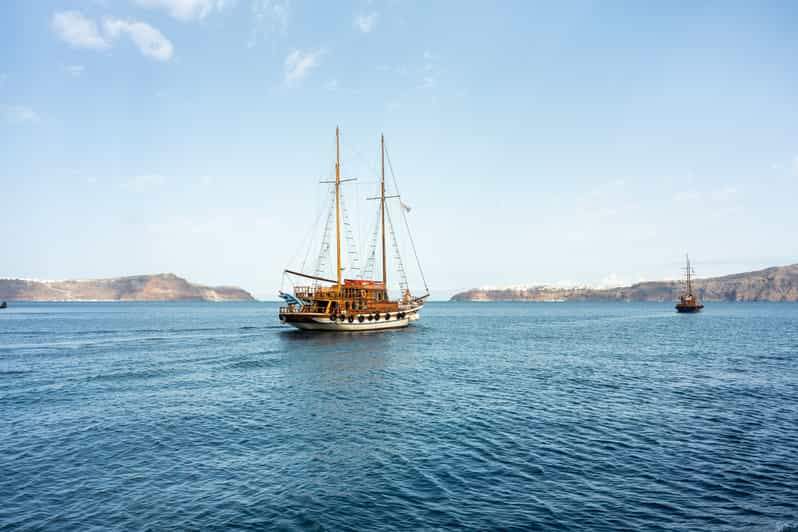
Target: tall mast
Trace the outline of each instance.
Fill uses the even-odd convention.
[[[385,220],[385,160],[384,135],[381,133],[381,193],[380,197],[381,205],[381,227],[382,249],[382,262],[383,284],[384,290],[387,296],[387,279],[386,256]]]
[[[335,191],[336,219],[336,234],[337,256],[337,267],[336,271],[337,277],[337,284],[339,288],[342,283],[341,247],[340,226],[340,181],[339,136],[339,128],[336,126],[336,140]]]
[[[686,274],[687,286],[688,296],[692,295],[692,285],[691,268],[688,254],[686,254]]]

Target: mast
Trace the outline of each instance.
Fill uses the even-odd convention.
[[[384,135],[381,133],[381,192],[380,196],[381,206],[381,228],[382,250],[382,263],[383,283],[384,291],[387,298],[387,279],[386,256],[385,220],[385,160]]]
[[[691,268],[688,254],[686,254],[686,274],[687,288],[688,296],[692,296],[692,285]]]
[[[340,289],[342,282],[341,248],[340,225],[340,170],[339,147],[339,128],[336,126],[336,140],[335,191],[336,219],[336,235],[337,257],[337,267],[336,271],[337,277],[337,284]]]

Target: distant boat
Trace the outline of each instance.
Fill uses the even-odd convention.
[[[683,293],[679,296],[679,301],[676,305],[677,312],[682,313],[696,313],[701,311],[705,307],[693,293],[693,283],[694,273],[689,259],[689,255],[686,255],[685,280]]]
[[[356,278],[342,279],[342,224],[348,230],[350,225],[345,211],[342,206],[340,185],[353,179],[342,179],[340,169],[339,131],[336,127],[336,148],[335,181],[325,181],[334,185],[334,201],[327,219],[318,264],[324,264],[330,248],[327,229],[331,224],[334,212],[336,264],[335,278],[323,277],[319,266],[313,275],[300,271],[285,270],[285,274],[302,277],[313,282],[310,286],[294,286],[293,293],[280,292],[280,297],[288,304],[278,310],[281,323],[305,330],[340,331],[364,331],[394,329],[407,327],[411,321],[418,320],[429,292],[424,281],[426,293],[419,297],[411,293],[401,259],[386,199],[399,198],[398,193],[386,195],[385,171],[385,139],[381,136],[381,174],[379,194],[370,199],[379,200],[378,221],[381,238],[381,246],[377,242],[376,231],[370,249],[369,261],[364,272],[357,272],[357,268],[351,267],[356,261],[356,249],[348,249],[351,270],[358,273]],[[390,299],[387,282],[386,220],[389,233],[394,245],[394,256],[399,272],[400,299]],[[382,279],[376,280],[376,249],[381,247]],[[409,211],[409,207],[400,202],[400,210]]]
[[[0,302],[0,309],[4,309],[7,308],[8,305],[7,304],[4,300],[1,304]]]

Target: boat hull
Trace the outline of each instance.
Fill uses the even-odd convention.
[[[391,330],[405,328],[413,321],[420,319],[421,306],[412,310],[403,310],[403,318],[397,318],[394,313],[390,319],[370,320],[364,319],[362,322],[355,318],[351,322],[347,319],[341,320],[331,320],[328,315],[308,315],[304,313],[288,313],[279,315],[281,323],[294,327],[301,330],[338,332],[357,332]]]
[[[374,331],[405,328],[409,325],[409,319],[405,318],[400,320],[385,321],[379,322],[365,322],[361,323],[356,321],[352,322],[353,323],[327,320],[323,318],[307,321],[287,321],[287,324],[301,330],[342,332]]]
[[[684,305],[676,304],[676,311],[679,313],[698,313],[702,311],[705,305]]]

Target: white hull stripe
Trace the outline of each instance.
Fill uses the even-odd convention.
[[[348,331],[362,331],[391,329],[407,327],[410,323],[408,318],[397,320],[363,322],[361,323],[356,321],[351,323],[338,321],[333,322],[325,318],[320,318],[313,321],[297,322],[288,321],[288,324],[302,330]]]

